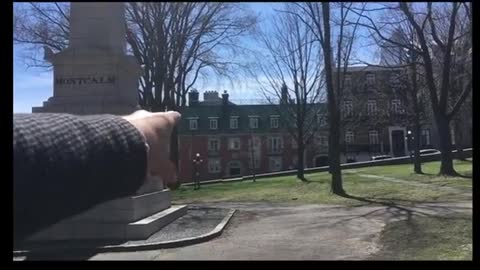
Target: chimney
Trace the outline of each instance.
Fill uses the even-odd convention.
[[[229,103],[229,95],[225,89],[224,92],[222,95],[222,104],[224,105],[228,105]]]
[[[281,89],[281,97],[280,104],[284,104],[287,103],[288,99],[288,89],[285,83],[283,83]]]
[[[192,89],[188,94],[189,104],[189,106],[195,106],[199,104],[199,94],[197,90],[196,89]]]

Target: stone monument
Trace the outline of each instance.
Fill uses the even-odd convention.
[[[124,3],[106,3],[86,2],[84,3],[72,3],[70,13],[70,35],[68,48],[56,54],[45,48],[45,59],[53,64],[54,84],[53,96],[43,103],[43,107],[33,107],[31,112],[60,112],[78,114],[110,113],[117,114],[127,114],[134,111],[138,104],[138,80],[142,73],[141,68],[134,56],[126,54]]]
[[[41,107],[33,108],[32,112],[59,112],[77,114],[95,114],[99,113],[126,114],[133,112],[138,106],[137,93],[138,80],[141,75],[141,69],[135,58],[126,54],[124,3],[89,3],[71,2],[70,43],[68,48],[56,54],[46,50],[45,57],[52,62],[54,70],[54,95]],[[62,221],[31,237],[32,240],[115,239],[122,240],[145,239],[169,223],[186,213],[186,205],[171,206],[171,192],[164,188],[161,180],[152,178],[132,196],[104,203],[76,216]]]

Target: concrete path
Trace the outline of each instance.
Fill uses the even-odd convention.
[[[368,206],[354,207],[318,205],[303,205],[260,203],[227,203],[203,204],[207,206],[233,208],[239,209],[221,236],[208,242],[180,248],[135,252],[113,253],[103,253],[90,256],[89,260],[357,260],[368,259],[369,255],[379,250],[379,236],[385,224],[394,220],[407,219],[415,215],[442,215],[461,212],[471,213],[472,207],[471,201],[457,203],[438,203],[420,204],[413,207],[381,206]]]

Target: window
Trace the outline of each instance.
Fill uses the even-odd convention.
[[[400,83],[400,74],[396,72],[392,73],[391,72],[390,79],[390,83],[394,86],[398,86]]]
[[[327,116],[324,114],[317,114],[317,123],[318,123],[320,127],[325,127],[327,124]]]
[[[189,122],[189,129],[192,130],[197,130],[198,128],[198,119],[190,119]]]
[[[250,169],[254,168],[256,169],[260,168],[260,155],[257,153],[253,153],[249,155],[249,167]],[[252,158],[253,160],[253,165],[252,162]]]
[[[238,127],[238,117],[231,117],[230,120],[230,129],[237,129]]]
[[[369,131],[369,144],[371,145],[375,145],[379,144],[378,131],[374,130],[370,130],[372,131]]]
[[[269,167],[270,171],[274,172],[276,171],[280,171],[282,168],[282,158],[280,157],[269,157]]]
[[[375,84],[375,74],[371,73],[367,73],[366,76],[366,78],[367,84],[371,85]]]
[[[253,138],[253,150],[255,151],[259,151],[261,148],[261,141],[259,137],[254,137],[252,138],[248,140],[248,144],[249,150],[251,150],[252,144],[252,140]]]
[[[270,119],[270,127],[273,128],[278,128],[279,126],[279,117],[277,116],[271,116]]]
[[[450,129],[451,143],[453,145],[455,145],[456,141],[455,143],[455,130],[453,124]]]
[[[401,103],[399,99],[393,99],[391,102],[391,106],[392,112],[395,112],[393,113],[398,114],[402,112],[401,105]]]
[[[367,114],[371,116],[376,115],[377,109],[377,104],[376,100],[368,100],[367,105]]]
[[[249,125],[251,129],[255,129],[258,128],[258,117],[250,117],[249,121]]]
[[[353,144],[354,142],[354,135],[353,131],[346,131],[345,136],[345,142],[348,144]]]
[[[240,150],[240,138],[229,138],[228,147],[229,150]]]
[[[430,145],[430,130],[428,129],[422,129],[421,132],[421,145],[424,146]]]
[[[210,129],[215,130],[218,128],[218,119],[216,118],[209,118],[210,128]]]
[[[211,152],[219,152],[220,148],[220,140],[216,138],[210,138],[208,141],[208,150]]]
[[[269,152],[275,153],[279,153],[281,151],[282,147],[282,138],[280,137],[269,137],[268,142],[269,142],[268,146],[269,148]]]
[[[294,137],[292,137],[291,140],[291,145],[292,149],[296,149],[298,148],[298,144]]]
[[[350,74],[346,74],[345,76],[344,85],[345,88],[351,87],[351,76]]]
[[[209,173],[219,173],[221,170],[220,159],[216,158],[210,158],[208,161],[208,169]]]
[[[344,112],[344,116],[347,117],[351,117],[353,114],[353,108],[352,101],[344,101],[344,107],[343,105]]]
[[[319,145],[324,146],[328,146],[328,137],[323,135],[318,135],[320,136],[316,136],[316,144]]]

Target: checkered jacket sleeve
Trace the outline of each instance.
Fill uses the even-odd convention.
[[[21,239],[58,221],[86,210],[99,203],[134,193],[141,185],[145,179],[147,155],[143,136],[135,127],[121,117],[112,115],[77,116],[66,114],[39,113],[41,114],[14,114],[14,230],[15,238]]]

